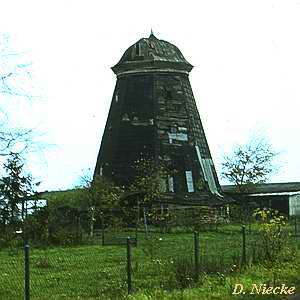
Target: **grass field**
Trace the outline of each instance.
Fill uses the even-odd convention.
[[[269,265],[250,260],[250,266],[245,269],[240,269],[238,264],[242,248],[240,226],[226,225],[215,231],[200,232],[200,267],[201,271],[199,280],[195,283],[193,258],[194,252],[194,238],[192,233],[151,234],[149,240],[145,240],[143,232],[138,234],[138,246],[132,249],[132,262],[134,294],[128,297],[132,299],[274,299],[270,296],[253,295],[235,296],[231,295],[235,283],[241,283],[248,287],[253,283],[259,284],[278,285],[285,283],[290,286],[296,286],[300,292],[300,260],[299,249],[300,244],[298,239],[298,256],[294,257],[295,253],[291,250],[296,247],[295,239],[291,238],[292,242],[290,248],[286,250],[280,263]],[[85,245],[73,247],[60,247],[41,249],[31,246],[30,253],[30,267],[31,299],[122,299],[127,298],[126,267],[126,246],[101,246],[100,241],[92,245]],[[0,252],[0,299],[23,299],[23,250],[13,251],[3,248]],[[254,227],[251,234],[247,233],[247,256],[251,257],[259,237]],[[254,255],[259,259],[259,252]]]

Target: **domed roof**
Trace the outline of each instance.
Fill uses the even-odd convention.
[[[114,73],[118,75],[126,73],[143,72],[148,72],[152,70],[158,70],[181,71],[186,73],[190,72],[193,67],[184,57],[179,49],[174,45],[166,41],[157,39],[151,31],[149,38],[143,38],[138,41],[127,49],[123,55],[121,59],[112,69]]]

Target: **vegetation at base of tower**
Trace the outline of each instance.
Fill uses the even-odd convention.
[[[17,166],[19,169],[11,173],[11,176],[4,177],[0,187],[0,219],[1,223],[0,238],[0,245],[6,245],[10,239],[16,238],[16,230],[23,226],[23,234],[26,232],[27,237],[36,244],[43,245],[76,245],[86,242],[93,237],[95,229],[95,223],[98,230],[103,226],[117,229],[124,227],[124,221],[128,222],[130,216],[124,206],[124,210],[119,209],[121,196],[123,194],[123,190],[102,177],[97,177],[92,181],[86,181],[84,186],[69,191],[45,193],[35,193],[35,184],[30,176],[20,175],[20,167],[16,162],[12,167]],[[16,206],[18,204],[26,203],[26,199],[34,200],[39,198],[47,199],[47,206],[36,209],[28,215],[23,216],[22,209]],[[13,154],[14,157],[20,158],[19,154]],[[11,168],[12,163],[7,167]],[[7,229],[5,234],[4,227]]]
[[[81,186],[71,191],[52,193],[48,197],[48,204],[49,224],[51,228],[50,233],[49,241],[58,244],[76,244],[81,242],[86,231],[91,239],[94,236],[95,224],[99,227],[106,226],[118,227],[122,226],[122,218],[113,211],[120,208],[120,199],[124,191],[102,176],[97,176],[94,178],[86,175],[82,177],[82,182]]]
[[[134,168],[135,170],[135,176],[132,183],[128,188],[129,192],[137,193],[137,209],[140,210],[140,207],[143,207],[143,219],[145,234],[148,235],[148,225],[149,219],[154,222],[159,220],[161,221],[167,217],[167,212],[165,211],[152,209],[151,213],[148,209],[152,206],[155,201],[159,201],[162,195],[166,190],[166,185],[168,173],[165,165],[152,159],[141,158],[135,162]]]
[[[160,228],[165,228],[165,230],[169,221],[170,221],[175,217],[174,214],[172,215],[171,211],[165,208],[165,209],[161,207],[153,207],[147,214],[149,219],[151,220],[152,224],[157,225],[162,227]]]
[[[263,140],[255,140],[243,145],[238,145],[234,147],[232,154],[224,156],[222,164],[222,176],[231,183],[235,185],[238,192],[242,193],[249,191],[257,184],[266,182],[275,170],[274,159],[278,153],[274,151],[269,143]]]
[[[166,189],[166,184],[168,172],[166,167],[162,163],[158,163],[151,159],[146,159],[142,158],[136,161],[134,166],[135,172],[135,177],[132,184],[129,188],[130,191],[135,192],[140,192],[142,196],[139,200],[140,204],[151,205],[152,202],[159,199],[162,194]]]
[[[106,213],[105,215],[107,219],[108,217],[107,211],[108,213],[110,209],[120,208],[120,197],[124,191],[115,185],[104,177],[102,176],[97,176],[94,178],[90,178],[84,177],[83,180],[84,182],[83,189],[80,190],[81,194],[80,206],[82,210],[86,210],[88,212],[89,228],[89,234],[92,238],[94,234],[94,225],[97,218],[104,218],[104,210]],[[116,226],[122,226],[118,223],[122,220],[119,218],[115,218],[113,214],[110,214],[109,219],[110,217],[109,224]]]

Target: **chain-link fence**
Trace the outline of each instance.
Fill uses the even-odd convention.
[[[264,243],[259,225],[254,223],[243,226],[225,222],[215,223],[206,222],[199,226],[189,224],[169,226],[163,218],[161,223],[153,221],[145,224],[142,216],[139,226],[117,227],[107,227],[94,230],[93,238],[88,239],[86,244],[71,245],[67,247],[45,244],[41,245],[29,240],[29,287],[30,299],[84,299],[95,298],[112,299],[121,298],[130,292],[160,288],[165,290],[180,289],[191,287],[200,282],[204,274],[227,274],[248,265],[257,263],[266,258],[268,245]],[[0,252],[0,299],[24,299],[25,290],[25,264],[24,245],[21,237],[16,236],[9,246],[3,247]],[[299,218],[291,218],[286,229],[286,233],[283,246],[289,246],[287,256],[291,256],[297,241],[299,246],[299,239],[296,229],[300,222]],[[272,247],[280,246],[275,243]],[[127,243],[129,237],[130,248]]]
[[[0,251],[0,299],[24,299],[24,253],[23,249],[20,245],[16,245],[13,247],[7,248],[4,250]]]

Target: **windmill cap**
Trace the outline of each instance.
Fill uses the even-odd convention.
[[[184,57],[180,50],[174,45],[166,41],[156,38],[152,31],[148,38],[143,38],[138,41],[127,49],[120,60],[112,69],[114,73],[118,75],[135,72],[143,72],[156,71],[160,69],[165,70],[181,71],[186,73],[190,72],[193,67]]]

